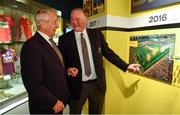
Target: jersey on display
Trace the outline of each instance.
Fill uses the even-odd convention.
[[[11,38],[10,27],[13,26],[13,22],[10,16],[2,15],[0,15],[0,42],[4,43],[12,41],[11,40]]]
[[[14,65],[14,61],[16,61],[17,60],[15,55],[15,51],[13,49],[9,49],[5,50],[7,49],[2,49],[1,52],[2,62],[3,74],[6,75],[13,75],[11,74],[15,73]]]
[[[19,23],[19,37],[20,41],[24,41],[28,39],[32,36],[32,31],[30,19],[25,16],[21,16]]]

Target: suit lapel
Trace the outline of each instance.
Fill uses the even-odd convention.
[[[71,49],[73,50],[74,54],[75,57],[73,57],[76,61],[77,59],[77,65],[80,66],[81,66],[80,61],[80,59],[77,45],[74,31],[71,31],[71,33],[69,37],[69,38],[73,38],[70,40],[69,41],[71,42],[71,46],[72,48]]]
[[[73,30],[72,37],[72,44],[74,47],[77,55],[80,55],[78,53],[78,49],[75,36],[75,35]]]
[[[38,41],[41,45],[51,56],[55,58],[58,62],[59,63],[62,65],[61,61],[56,53],[50,44],[38,33],[38,32],[34,35],[38,37],[35,37],[39,39],[37,39]]]
[[[89,29],[87,29],[87,33],[89,38],[91,48],[93,57],[94,59],[96,52],[96,47],[98,46],[96,42],[96,37],[93,35],[96,33],[92,33]]]

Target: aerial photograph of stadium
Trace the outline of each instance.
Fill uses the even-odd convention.
[[[147,35],[131,36],[130,39],[130,43],[136,43],[136,46],[132,45],[130,45],[130,53],[129,62],[132,63],[137,63],[141,64],[140,73],[143,76],[158,80],[168,83],[172,83],[173,62],[175,43],[175,34],[156,34],[154,35]]]

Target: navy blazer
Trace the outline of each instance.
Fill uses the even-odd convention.
[[[49,43],[37,32],[34,36],[25,42],[22,48],[21,53],[21,69],[22,79],[25,87],[28,93],[29,99],[29,103],[30,113],[53,113],[52,108],[56,103],[58,98],[60,100],[66,105],[68,100],[68,94],[67,81],[65,77],[65,70],[60,61],[59,57]]]
[[[103,56],[112,63],[124,71],[126,71],[128,64],[127,64],[117,55],[109,48],[107,43],[105,42],[103,34],[98,30],[92,29],[87,29],[87,32],[89,39],[92,51],[93,60],[94,62],[95,70],[100,91],[104,94],[105,94],[106,89],[106,85],[105,72],[103,67],[103,63],[102,56]],[[79,55],[78,52],[76,41],[74,32],[73,30],[61,36],[60,37],[58,46],[62,53],[65,61],[65,65],[68,67],[76,67],[79,71],[77,77],[72,77],[68,76],[68,81],[69,85],[70,93],[71,98],[78,100],[79,100],[81,94],[82,80],[82,73]]]

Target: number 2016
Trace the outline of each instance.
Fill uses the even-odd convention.
[[[164,21],[168,20],[167,19],[167,14],[162,14],[164,15],[158,15],[160,16],[154,15],[156,16],[150,16],[149,19],[149,23],[159,22]]]

